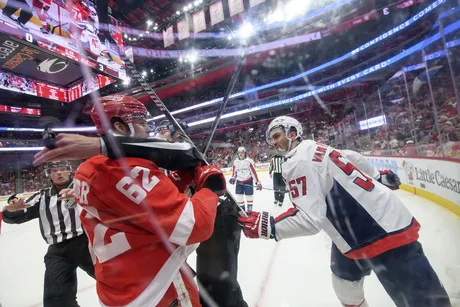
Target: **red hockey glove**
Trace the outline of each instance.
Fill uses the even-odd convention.
[[[207,188],[211,190],[215,193],[220,196],[225,194],[226,190],[226,181],[224,176],[222,172],[217,168],[213,166],[199,166],[195,168],[194,180],[196,187],[197,191],[203,188]]]
[[[390,170],[380,170],[380,178],[378,181],[392,190],[398,190],[401,183],[399,178],[397,174]]]
[[[180,193],[184,193],[187,189],[193,185],[194,171],[192,170],[190,171],[175,171],[169,174],[168,176],[171,180],[177,187]]]
[[[257,238],[270,239],[274,238],[275,227],[274,226],[274,219],[269,213],[264,211],[260,213],[252,211],[247,217],[239,217],[238,220],[243,229],[245,236],[249,238]]]
[[[263,189],[261,188],[263,188],[261,183],[259,182],[256,183],[257,187],[256,189],[260,191]]]

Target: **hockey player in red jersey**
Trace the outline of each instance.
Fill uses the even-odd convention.
[[[331,266],[334,290],[342,304],[349,307],[368,306],[364,299],[363,283],[364,277],[374,271],[387,292],[398,307],[451,307],[449,298],[438,277],[428,261],[418,240],[418,232],[420,225],[395,194],[389,189],[357,167],[336,149],[308,140],[302,140],[302,125],[295,119],[288,116],[280,116],[273,120],[267,128],[267,142],[279,151],[285,153],[286,161],[283,165],[282,174],[289,188],[293,208],[275,218],[267,212],[252,212],[251,216],[239,219],[246,237],[280,240],[300,236],[314,235],[323,229],[333,241],[331,252]],[[382,182],[392,179],[391,173],[375,174]]]
[[[178,306],[200,306],[197,287],[181,268],[186,265],[186,257],[197,248],[199,243],[209,238],[212,234],[219,196],[225,192],[225,180],[221,171],[211,166],[198,166],[190,172],[173,172],[169,177],[163,174],[153,162],[139,158],[111,159],[104,156],[96,156],[85,161],[79,168],[75,175],[75,197],[83,209],[81,216],[82,223],[88,235],[95,265],[98,296],[103,306],[157,306],[161,307]],[[101,99],[102,107],[111,124],[112,131],[117,134],[141,137],[147,136],[150,131],[146,121],[147,110],[143,104],[133,98],[120,95],[112,95]],[[105,134],[99,115],[94,108],[90,114],[100,134]],[[183,193],[191,187],[197,192],[190,197]]]

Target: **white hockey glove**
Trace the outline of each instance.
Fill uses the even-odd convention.
[[[260,191],[263,189],[261,188],[263,188],[261,183],[260,182],[256,182],[256,187],[257,185],[256,189]]]
[[[243,231],[246,237],[256,239],[256,238],[271,239],[275,237],[275,232],[274,219],[269,212],[256,212],[252,211],[247,217],[239,217],[238,220],[243,229]]]

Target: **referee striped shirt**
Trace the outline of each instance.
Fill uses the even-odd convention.
[[[57,190],[53,187],[40,190],[24,201],[31,206],[22,211],[12,212],[4,211],[4,220],[8,223],[23,223],[36,218],[39,219],[40,230],[43,238],[48,244],[54,244],[62,242],[78,236],[84,233],[79,216],[80,213],[75,200],[58,200],[58,195]]]
[[[271,174],[272,172],[277,173],[281,173],[282,171],[282,165],[285,161],[285,157],[281,156],[274,155],[271,159],[270,162],[269,173]]]

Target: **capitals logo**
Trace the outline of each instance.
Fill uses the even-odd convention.
[[[408,184],[413,185],[414,185],[414,174],[415,172],[414,165],[410,162],[403,161],[402,165],[405,170],[406,176],[406,178],[408,182]]]

